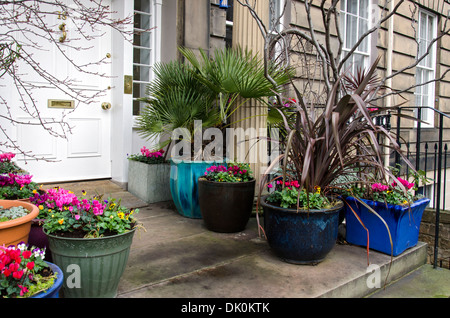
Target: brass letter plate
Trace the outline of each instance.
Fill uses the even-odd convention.
[[[57,108],[70,109],[74,109],[74,100],[48,100],[48,108]]]
[[[133,86],[133,77],[129,75],[125,75],[124,78],[124,94],[132,94]]]

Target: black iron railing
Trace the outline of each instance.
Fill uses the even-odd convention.
[[[426,196],[432,198],[432,206],[435,210],[436,217],[435,224],[434,259],[434,267],[437,267],[438,261],[440,211],[445,209],[445,203],[446,184],[445,186],[447,163],[447,142],[444,141],[444,119],[450,128],[450,115],[444,113],[431,107],[411,107],[400,108],[398,113],[412,112],[416,118],[422,118],[422,114],[426,109],[430,109],[433,115],[433,119],[438,118],[436,126],[435,124],[423,126],[422,121],[416,120],[413,125],[408,127],[402,126],[402,117],[397,115],[397,123],[396,127],[397,143],[401,145],[407,152],[407,157],[411,163],[415,164],[416,171],[422,170],[433,174],[431,190],[424,186],[421,192]],[[402,132],[409,133],[412,128],[416,133],[416,140],[410,142],[408,138],[402,139]],[[399,154],[395,154],[395,165],[399,164],[406,169],[406,173],[408,173],[408,167],[402,162]],[[390,115],[385,115],[386,128],[390,128]],[[426,138],[422,138],[424,134],[427,134]]]

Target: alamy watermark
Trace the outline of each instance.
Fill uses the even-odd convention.
[[[378,288],[380,288],[381,284],[381,271],[380,266],[379,266],[375,264],[372,264],[367,267],[366,272],[368,274],[369,274],[366,280],[366,284],[369,289]]]
[[[190,130],[186,128],[178,128],[173,131],[171,138],[173,145],[169,153],[174,161],[180,160],[187,161],[191,160],[198,161],[218,161],[227,160],[237,162],[257,163],[266,165],[272,162],[279,156],[279,130],[275,128],[268,129],[266,128],[227,128],[223,130],[216,128],[212,128],[202,129],[202,121],[194,121],[194,132],[192,137]]]

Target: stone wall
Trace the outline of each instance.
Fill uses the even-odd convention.
[[[440,266],[439,262],[442,260],[442,267],[450,268],[450,263],[449,265],[450,257],[450,211],[441,211],[440,214],[439,238],[438,253],[438,266]],[[435,228],[436,212],[432,209],[425,209],[422,219],[419,236],[419,240],[428,244],[428,257],[427,259],[428,263],[433,264],[434,260]]]

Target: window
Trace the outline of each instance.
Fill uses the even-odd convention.
[[[226,12],[226,36],[225,40],[227,49],[232,47],[232,43],[233,23],[233,0],[228,0],[226,4],[227,5]]]
[[[133,51],[133,115],[139,115],[141,107],[141,103],[137,99],[146,95],[146,87],[152,79],[152,73],[151,68],[155,61],[154,55],[155,37],[155,32],[152,28],[155,24],[153,12],[153,0],[134,0],[134,28]]]
[[[436,50],[435,45],[432,45],[429,52],[419,63],[416,67],[416,84],[421,86],[416,86],[415,97],[416,106],[423,106],[434,107],[435,93],[435,86],[434,82],[422,85],[419,85],[431,81],[435,78]],[[418,49],[418,57],[424,56],[432,40],[436,37],[437,29],[436,16],[423,10],[419,10],[419,14],[417,35]],[[429,125],[423,127],[431,126],[433,122],[433,111],[430,109],[422,109],[421,114],[421,119],[429,124]]]
[[[343,42],[343,54],[348,53],[362,36],[362,35],[368,31],[369,27],[369,15],[370,5],[369,0],[341,0],[340,23],[340,30]],[[371,37],[365,37],[365,38],[351,56],[345,63],[344,70],[354,74],[358,67],[367,68],[369,66],[370,50],[369,41]]]

